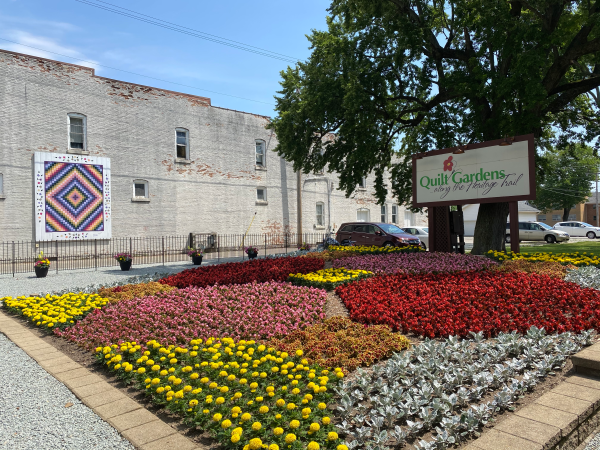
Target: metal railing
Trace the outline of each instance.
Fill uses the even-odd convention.
[[[117,253],[127,252],[133,256],[133,265],[162,264],[189,261],[188,247],[204,247],[204,260],[238,258],[245,259],[244,247],[252,246],[258,248],[260,257],[277,253],[287,253],[298,249],[298,236],[292,233],[248,234],[189,233],[189,235],[115,238],[108,240],[37,241],[22,241],[0,242],[0,275],[33,272],[36,259],[40,252],[51,261],[50,270],[55,271],[86,269],[96,269],[104,267],[118,266],[118,262],[112,257]],[[308,233],[303,235],[302,241],[314,246],[323,241],[324,233]]]

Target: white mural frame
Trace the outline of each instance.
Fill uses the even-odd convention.
[[[112,238],[111,219],[111,179],[110,158],[98,157],[85,155],[35,152],[33,157],[34,209],[34,217],[36,236],[36,241],[66,241],[81,240],[108,239]],[[46,226],[46,201],[45,162],[59,162],[102,166],[102,196],[103,218],[103,231],[47,231]]]

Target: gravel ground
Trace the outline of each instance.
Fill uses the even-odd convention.
[[[33,360],[3,335],[0,333],[0,378],[2,382],[2,394],[0,398],[0,449],[5,450],[88,450],[115,449],[134,450],[133,446],[114,429],[78,400],[70,390],[45,371]]]
[[[61,271],[57,273],[50,270],[46,278],[36,278],[35,273],[29,273],[10,275],[0,275],[0,298],[8,296],[16,297],[21,295],[44,294],[68,289],[81,288],[92,285],[101,285],[124,281],[132,277],[150,275],[157,273],[174,273],[195,267],[191,262],[179,262],[177,263],[169,263],[164,266],[160,265],[150,265],[134,266],[128,271],[121,271],[118,266],[105,268]],[[231,258],[226,260],[221,258],[220,262],[240,261],[240,258]],[[216,264],[216,260],[208,262],[203,261],[202,265]]]
[[[600,450],[600,432],[593,437],[593,439],[585,446],[584,450]]]

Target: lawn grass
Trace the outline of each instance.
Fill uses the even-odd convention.
[[[600,240],[589,240],[589,242],[566,243],[554,244],[549,244],[538,246],[525,246],[521,244],[520,248],[520,252],[530,254],[539,252],[556,254],[557,253],[570,253],[579,252],[580,254],[584,252],[598,256],[600,256]],[[511,246],[507,243],[507,251]]]

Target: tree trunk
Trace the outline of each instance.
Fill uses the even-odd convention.
[[[480,204],[474,232],[474,242],[471,254],[481,255],[486,253],[490,250],[505,251],[505,245],[506,227],[509,210],[509,206],[507,202],[500,203],[486,203]]]
[[[569,217],[569,213],[571,208],[564,208],[563,211],[563,216],[562,220],[565,221],[567,221]]]

